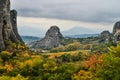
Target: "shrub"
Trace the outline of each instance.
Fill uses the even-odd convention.
[[[65,51],[73,51],[77,50],[82,49],[82,45],[78,42],[74,42],[76,43],[72,43],[65,46]]]
[[[107,55],[104,60],[103,64],[102,65],[98,65],[100,66],[96,73],[98,74],[96,76],[101,80],[120,80],[120,75],[119,77],[120,73],[120,66],[119,68],[120,64],[120,58],[111,56],[109,55]]]
[[[72,55],[71,57],[73,62],[82,60],[83,58],[82,54],[78,53],[76,54],[78,55]]]
[[[65,48],[64,46],[59,46],[59,47],[51,49],[50,52],[54,52],[52,53],[57,52],[62,52],[66,49]]]
[[[69,54],[64,54],[59,57],[62,59],[62,62],[70,62],[71,60],[71,55]]]
[[[119,57],[120,57],[120,42],[115,48],[114,46],[110,47],[109,51],[110,49],[110,53],[112,56]]]
[[[12,53],[6,51],[2,51],[0,54],[0,56],[3,61],[3,63],[4,63],[10,59],[12,55]]]

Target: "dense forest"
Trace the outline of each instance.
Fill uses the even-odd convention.
[[[116,46],[109,45],[109,47],[104,47],[107,45],[100,44],[97,46],[96,47],[94,51],[88,50],[91,44],[83,45],[79,42],[70,43],[67,45],[63,47],[58,47],[57,50],[53,49],[45,53],[35,52],[30,51],[25,45],[20,43],[18,44],[13,43],[10,41],[8,41],[7,44],[8,44],[8,48],[4,51],[0,52],[0,80],[119,80],[120,78],[119,73],[120,75],[120,46],[119,42]],[[99,47],[99,46],[105,46],[100,48],[102,48],[101,50]],[[81,47],[84,47],[84,49],[81,49]],[[100,51],[97,50],[100,49]]]

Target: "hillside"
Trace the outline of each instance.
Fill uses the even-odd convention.
[[[10,43],[10,48],[5,51],[0,52],[0,80],[41,80],[89,80],[97,79],[100,80],[107,80],[112,78],[115,80],[119,80],[120,78],[119,76],[120,72],[120,67],[119,69],[120,63],[120,55],[117,53],[120,53],[120,45],[118,45],[115,47],[111,47],[109,52],[107,53],[98,53],[100,52],[95,53],[85,50],[79,50],[63,52],[49,53],[43,54],[41,55],[35,52],[32,52],[28,50],[28,48],[23,45],[20,44],[15,46],[15,44],[14,43]],[[116,73],[113,72],[116,71]]]

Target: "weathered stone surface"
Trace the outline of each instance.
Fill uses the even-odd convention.
[[[10,12],[10,0],[0,0],[0,50],[3,50],[7,47],[6,42],[8,40],[10,40],[16,43],[20,40],[16,35],[17,31],[17,30],[13,30],[16,28],[17,29],[17,26],[12,26],[14,25],[10,22],[12,22],[12,17],[15,15],[11,15]]]
[[[109,42],[111,39],[111,34],[108,30],[104,30],[106,31],[101,32],[101,38],[100,42]]]
[[[14,33],[15,34],[17,39],[21,42],[23,42],[23,41],[18,32],[17,27],[17,11],[16,10],[12,10],[10,11],[11,19],[12,29]],[[15,40],[12,38],[12,35],[11,35],[11,39]]]
[[[115,23],[113,30],[113,39],[116,43],[116,41],[120,41],[120,21],[119,21]]]
[[[61,45],[60,41],[61,43],[61,39],[63,39],[63,35],[60,33],[60,29],[56,26],[53,26],[47,31],[45,36],[42,40],[30,43],[28,44],[32,46],[30,47],[36,48],[49,49],[56,47]]]
[[[101,36],[104,37],[109,37],[111,35],[109,31],[106,30],[106,31],[101,32]]]
[[[119,29],[120,31],[120,21],[119,21],[115,23],[113,30],[113,34],[115,34]]]

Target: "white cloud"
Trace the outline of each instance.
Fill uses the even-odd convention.
[[[14,8],[18,10],[20,16],[38,17],[49,18],[63,19],[70,20],[74,20],[88,22],[92,22],[99,23],[103,22],[108,23],[114,23],[112,22],[119,20],[116,18],[119,18],[120,19],[119,13],[120,15],[120,10],[119,6],[120,8],[119,2],[120,4],[120,0],[11,0],[12,4],[12,8]]]
[[[104,30],[108,30],[112,31],[113,25],[116,22],[120,19],[120,4],[119,6],[120,0],[11,0],[12,8],[16,9],[18,12],[18,24],[19,28],[22,27],[31,27],[37,29],[47,30],[50,26],[55,25],[59,26],[63,32],[63,30],[67,30],[73,27],[83,27],[91,29],[93,29],[99,32]]]
[[[49,28],[51,27],[49,26],[56,25],[62,30],[62,31],[67,30],[73,27],[77,27],[75,26],[79,27],[83,27],[91,29],[96,29],[96,31],[104,30],[108,29],[106,30],[111,30],[113,26],[113,24],[109,24],[101,23],[102,24],[94,23],[83,22],[77,21],[67,20],[55,19],[45,18],[41,18],[27,17],[18,17],[18,24],[19,28],[20,26],[31,27],[32,27],[40,29],[47,30]]]

